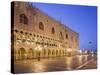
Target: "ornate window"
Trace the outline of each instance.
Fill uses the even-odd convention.
[[[53,26],[52,30],[52,34],[55,34],[55,30]]]
[[[66,34],[66,39],[68,39],[68,34]]]
[[[44,24],[41,22],[39,22],[39,28],[40,30],[44,30]]]
[[[20,23],[27,24],[28,24],[28,19],[26,15],[24,14],[20,14]]]
[[[63,38],[62,32],[59,33],[60,39],[64,39]]]

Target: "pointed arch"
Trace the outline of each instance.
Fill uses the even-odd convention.
[[[27,24],[28,24],[28,19],[26,15],[24,14],[20,14],[20,23]]]
[[[18,51],[19,60],[20,59],[22,60],[26,58],[25,56],[26,52],[24,48],[20,48]]]

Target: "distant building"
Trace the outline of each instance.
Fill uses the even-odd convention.
[[[12,55],[14,58],[14,60],[29,59],[38,58],[38,52],[40,52],[40,56],[41,58],[54,57],[59,57],[68,55],[70,53],[71,55],[75,55],[78,49],[79,45],[79,40],[78,42],[79,37],[78,33],[77,33],[71,29],[64,25],[58,21],[57,21],[46,14],[37,8],[32,6],[31,3],[21,2],[13,2],[12,5],[12,31],[12,50]]]

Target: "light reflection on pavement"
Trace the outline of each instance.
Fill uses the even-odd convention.
[[[15,62],[14,67],[14,72],[17,73],[26,73],[37,72],[41,72],[56,71],[61,71],[72,70],[76,70],[76,68],[92,59],[94,59],[96,62],[96,56],[86,55],[76,55],[78,56],[64,57],[58,57],[54,58],[42,59],[39,61],[36,59],[31,60],[27,60],[19,61]],[[96,66],[95,64],[94,66]]]

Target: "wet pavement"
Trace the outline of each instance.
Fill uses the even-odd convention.
[[[50,71],[48,72],[53,71],[63,71],[72,70],[87,69],[92,69],[97,68],[96,65],[97,65],[96,60],[97,62],[96,57],[95,55],[76,55],[78,56],[64,57],[58,57],[54,58],[42,59],[39,61],[37,59],[29,60],[18,61],[14,63],[14,72],[17,73],[30,73],[34,72],[32,73],[39,72],[46,72]],[[86,63],[87,63],[86,65],[82,65]],[[90,60],[91,62],[89,62]],[[91,65],[89,64],[91,63]],[[92,66],[94,67],[91,67]]]

